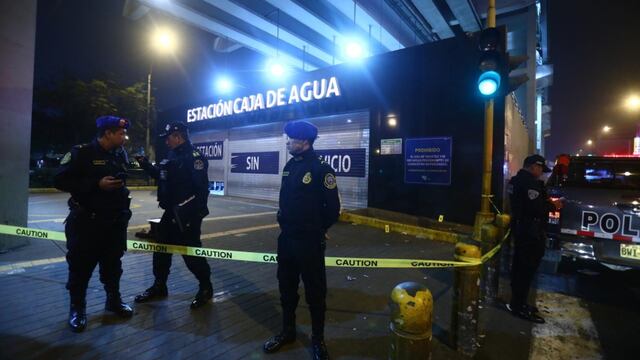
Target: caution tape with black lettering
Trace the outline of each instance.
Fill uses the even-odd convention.
[[[476,266],[485,262],[495,254],[500,248],[502,244],[498,245],[480,259],[474,258],[465,258],[461,261],[430,260],[412,259],[364,258],[342,257],[325,257],[325,265],[331,267],[372,268],[447,268],[471,266]],[[210,248],[192,247],[164,244],[134,240],[127,240],[127,250],[169,253],[173,254],[194,256],[217,259],[266,263],[277,263],[277,254],[253,252]],[[66,241],[65,233],[61,232],[4,225],[0,225],[0,234],[51,240],[58,241]]]

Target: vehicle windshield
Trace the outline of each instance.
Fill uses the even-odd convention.
[[[572,161],[569,167],[569,171],[566,184],[574,186],[619,189],[631,189],[640,190],[640,160],[615,160],[599,159],[597,160]]]

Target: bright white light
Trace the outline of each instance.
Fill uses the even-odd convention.
[[[611,127],[605,125],[602,130],[604,131],[602,132],[608,133],[611,129]]]
[[[391,127],[395,127],[397,125],[397,121],[395,117],[393,117],[388,119],[388,125]]]
[[[265,70],[269,76],[273,79],[281,79],[287,77],[289,72],[287,66],[283,63],[277,58],[272,58],[267,61],[265,68]]]
[[[220,77],[216,82],[216,87],[218,91],[222,93],[226,93],[230,92],[233,88],[233,83],[230,78],[224,77]]]
[[[632,174],[628,171],[626,171],[625,173],[624,171],[624,176],[629,176]]]
[[[155,49],[162,52],[170,52],[174,50],[176,46],[176,42],[174,34],[170,30],[162,28],[164,29],[158,29],[153,33],[152,38],[152,44]]]
[[[630,95],[626,100],[626,107],[631,111],[635,111],[640,110],[640,97],[636,95]]]
[[[593,143],[593,142],[590,138],[587,142],[587,145],[592,145]]]
[[[363,48],[362,46],[359,42],[352,40],[345,45],[345,52],[348,58],[353,59],[357,59],[362,57],[363,55]]]

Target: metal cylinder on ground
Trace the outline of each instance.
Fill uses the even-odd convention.
[[[451,344],[460,353],[467,356],[473,356],[477,350],[478,308],[480,296],[480,278],[481,264],[476,265],[460,267],[455,268],[454,283],[454,296],[452,309],[451,340]],[[481,257],[481,250],[478,246],[464,243],[457,243],[455,250],[455,256],[457,260],[468,261],[480,261]]]
[[[390,323],[390,342],[389,359],[431,359],[431,354],[433,299],[432,294],[424,285],[414,282],[406,282],[396,285],[390,295],[391,318]]]

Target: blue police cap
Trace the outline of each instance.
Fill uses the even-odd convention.
[[[171,123],[166,125],[163,132],[158,136],[163,137],[165,137],[169,135],[174,132],[179,131],[179,132],[188,133],[188,129],[187,125],[181,122],[174,122],[176,123]]]
[[[128,120],[120,117],[109,115],[101,116],[96,119],[96,124],[97,128],[101,129],[112,128],[119,128],[128,129],[130,124]]]
[[[317,127],[310,123],[306,121],[298,120],[300,121],[293,121],[286,124],[284,128],[284,131],[289,138],[301,140],[315,140],[317,137],[318,131]]]

